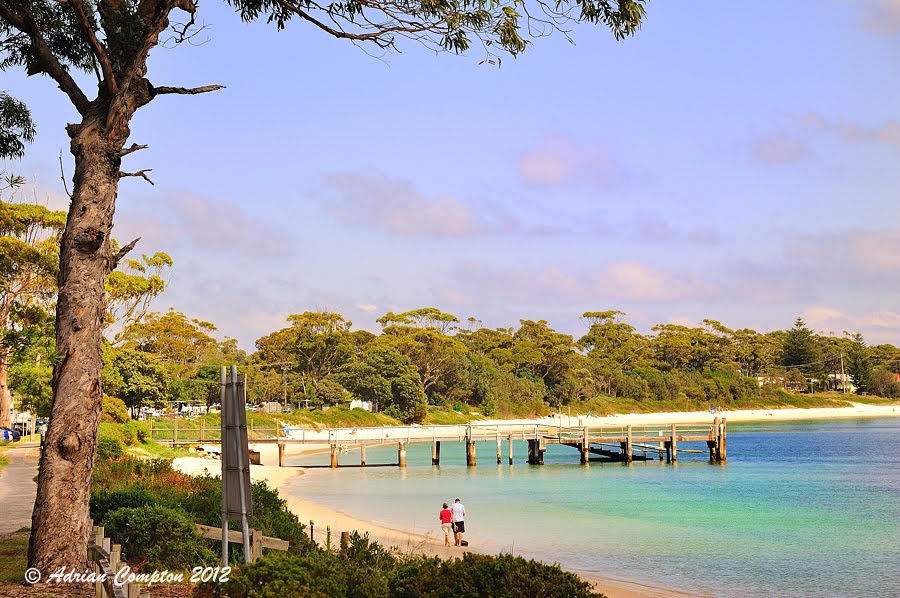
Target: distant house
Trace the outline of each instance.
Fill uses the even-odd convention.
[[[372,407],[371,402],[355,399],[350,402],[350,409],[361,409],[367,411],[372,411]]]

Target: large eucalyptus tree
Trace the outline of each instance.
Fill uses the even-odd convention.
[[[28,564],[44,571],[85,562],[89,494],[100,409],[100,341],[104,312],[104,280],[133,244],[115,252],[110,237],[119,179],[126,176],[145,176],[145,171],[123,172],[122,158],[144,147],[136,142],[127,147],[133,115],[160,95],[206,93],[221,88],[214,84],[193,88],[163,85],[148,73],[147,58],[166,30],[174,30],[175,37],[188,38],[195,30],[196,0],[0,0],[0,67],[22,66],[28,74],[48,75],[77,110],[81,120],[66,126],[75,163],[70,209],[61,244],[56,337],[60,357],[53,376],[54,396],[51,419],[42,456]],[[334,37],[390,50],[403,37],[436,48],[462,53],[475,41],[491,52],[517,54],[525,50],[530,40],[579,20],[607,26],[618,39],[634,33],[643,21],[645,0],[348,0],[320,3],[314,0],[227,0],[245,20],[265,19],[281,29],[295,17]],[[97,89],[82,88],[71,73],[75,70],[96,72]]]

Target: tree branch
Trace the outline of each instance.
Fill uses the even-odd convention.
[[[44,72],[57,82],[60,88],[67,96],[81,115],[85,115],[89,107],[89,101],[72,77],[52,52],[43,38],[42,33],[30,13],[27,13],[23,16],[12,10],[4,1],[0,0],[0,17],[16,29],[26,34],[30,39],[38,71],[29,66],[27,74],[32,75],[38,72]]]
[[[132,177],[140,177],[144,179],[152,185],[156,185],[145,173],[152,171],[152,169],[143,169],[133,173],[119,171],[119,178]]]
[[[134,143],[128,148],[123,149],[118,152],[118,156],[121,158],[131,153],[144,149],[148,147],[147,145],[142,145]]]
[[[136,245],[142,238],[138,237],[123,247],[117,252],[113,258],[112,271],[116,268],[123,257],[133,250]]]
[[[225,88],[225,86],[219,85],[208,85],[194,88],[174,87],[165,86],[157,87],[152,87],[151,94],[154,96],[164,94],[189,94],[189,95],[205,93],[216,91]]]
[[[100,64],[111,98],[118,92],[118,86],[110,59],[105,49],[97,38],[91,23],[86,14],[82,3],[78,0],[64,2],[71,6],[88,40],[90,45]]]

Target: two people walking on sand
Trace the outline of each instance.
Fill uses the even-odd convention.
[[[456,546],[464,546],[468,544],[461,538],[465,531],[465,508],[458,497],[453,504],[449,508],[447,503],[443,503],[443,507],[439,515],[441,526],[445,536],[445,546],[450,546],[450,536],[452,531]]]

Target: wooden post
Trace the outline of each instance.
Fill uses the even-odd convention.
[[[434,440],[432,446],[432,465],[440,465],[440,446],[441,442]]]
[[[205,441],[205,425],[204,418],[201,418],[200,421],[199,442],[202,442],[201,443]]]
[[[337,444],[331,444],[331,455],[330,464],[331,468],[338,468],[338,459]]]
[[[668,440],[664,442],[665,448],[666,454],[665,452],[666,464],[671,463],[672,453],[672,448],[671,441],[668,441]]]
[[[677,446],[676,425],[672,423],[671,430],[671,442],[670,440],[671,448],[671,457],[672,463],[677,462]]]
[[[278,442],[278,463],[279,467],[284,467],[285,463],[285,442]]]
[[[720,421],[718,417],[716,417],[713,422],[712,447],[711,445],[710,460],[713,462],[717,462],[720,460],[719,455],[720,427]]]
[[[722,418],[721,425],[721,431],[719,443],[719,453],[720,461],[727,461],[727,433],[726,418]]]
[[[250,529],[250,563],[254,562],[263,556],[263,534],[257,530]]]
[[[349,541],[350,533],[346,531],[342,531],[340,538],[340,550],[341,554],[345,554],[347,550],[349,545]]]
[[[582,428],[582,436],[580,450],[580,460],[581,464],[589,464],[589,449],[588,434],[587,429],[584,425]]]
[[[366,465],[366,445],[364,444],[360,446],[360,454],[361,466],[365,467]]]
[[[513,435],[514,434],[510,433],[508,439],[508,457],[509,465],[513,465]]]
[[[177,437],[177,422],[173,420],[173,427],[172,447],[173,449],[176,445]]]
[[[130,583],[127,586],[127,598],[140,598],[141,594],[142,584]]]
[[[632,426],[628,424],[626,431],[626,463],[633,463],[633,454],[632,431]]]
[[[476,448],[475,441],[469,437],[466,442],[466,462],[467,466],[476,466]]]
[[[544,454],[546,447],[545,440],[542,438],[540,438],[537,443],[537,462],[540,466],[544,464]]]
[[[502,442],[500,438],[499,433],[497,433],[496,440],[496,456],[498,465],[502,463]]]
[[[527,463],[531,465],[536,464],[536,459],[535,455],[536,453],[535,446],[537,441],[533,439],[528,439],[527,442],[528,449],[527,450]]]
[[[407,467],[407,459],[405,443],[401,441],[398,444],[398,457],[399,467],[403,468]]]
[[[662,462],[664,449],[665,449],[664,442],[661,438],[658,444],[659,448],[658,453],[658,458],[660,462]],[[663,431],[658,431],[658,435],[661,437],[663,433],[661,432]]]

